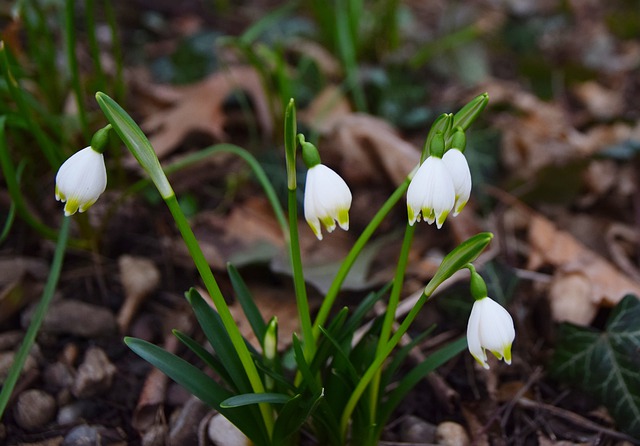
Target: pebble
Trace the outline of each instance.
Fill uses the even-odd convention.
[[[14,414],[15,420],[18,425],[26,430],[33,430],[43,426],[53,419],[56,411],[56,403],[54,398],[44,391],[37,389],[31,389],[20,393],[14,409]]]
[[[70,430],[64,439],[62,446],[93,446],[101,444],[101,436],[99,430],[100,428],[96,426],[80,425]]]
[[[69,334],[88,338],[101,337],[116,333],[117,329],[116,320],[112,312],[106,308],[74,300],[61,299],[52,303],[46,315],[42,324],[41,330],[47,332],[61,334]],[[27,328],[31,319],[32,311],[23,312],[22,319],[22,326]]]
[[[8,375],[10,369],[14,361],[15,357],[15,352],[9,351],[7,352],[0,352],[0,384],[3,384]],[[27,357],[23,366],[22,373],[24,373],[34,369],[37,367],[37,362],[34,356],[30,353]]]
[[[61,362],[56,362],[46,367],[44,371],[44,379],[48,386],[57,390],[65,389],[70,387],[74,381],[73,370],[65,364]]]
[[[470,440],[464,427],[458,423],[447,421],[439,424],[436,429],[436,443],[443,446],[466,446],[470,444]]]
[[[105,352],[100,347],[91,347],[86,351],[84,360],[78,368],[75,380],[72,389],[72,393],[79,398],[90,398],[101,394],[110,389],[115,374],[118,370],[109,360]]]
[[[89,401],[77,401],[60,407],[57,416],[57,423],[61,425],[66,425],[76,423],[84,419],[86,419],[96,415],[96,405]]]
[[[207,432],[210,440],[217,446],[248,446],[251,444],[249,439],[236,427],[233,424],[220,414],[216,414],[210,420]]]
[[[402,442],[413,443],[435,443],[436,431],[436,426],[425,421],[418,417],[409,414],[403,421],[401,426],[400,439]]]

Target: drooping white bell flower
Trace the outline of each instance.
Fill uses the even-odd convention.
[[[454,182],[447,166],[442,159],[436,156],[429,156],[422,164],[414,176],[407,190],[407,204],[409,224],[412,225],[422,217],[426,221],[431,224],[435,221],[438,228],[442,226],[446,218],[454,206],[456,196]]]
[[[106,188],[107,178],[103,154],[89,146],[77,152],[64,162],[58,171],[56,177],[55,196],[58,201],[66,202],[64,209],[65,216],[70,216],[78,211],[83,212],[93,205]]]
[[[448,169],[454,184],[455,196],[455,203],[453,209],[454,211],[453,216],[458,215],[468,201],[470,196],[472,180],[470,170],[466,158],[460,150],[453,148],[445,152],[442,159]]]
[[[515,335],[515,331],[513,321],[509,313],[498,303],[488,297],[485,297],[475,301],[471,313],[468,323],[467,334],[468,349],[473,356],[485,369],[489,369],[487,362],[487,358],[486,349],[492,353],[499,359],[503,359],[507,364],[511,364],[511,348]]]
[[[336,226],[336,220],[341,229],[348,230],[349,226],[349,217],[348,212],[351,206],[352,196],[349,188],[343,179],[333,170],[322,164],[317,164],[308,169],[305,184],[304,207],[305,218],[312,230],[319,240],[323,240],[320,222],[325,226],[328,232],[332,232]]]

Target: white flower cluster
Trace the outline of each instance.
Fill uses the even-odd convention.
[[[445,152],[442,158],[435,156],[429,156],[421,165],[411,181],[407,193],[407,205],[409,224],[413,225],[416,221],[420,221],[421,217],[431,225],[434,221],[440,229],[449,214],[453,209],[455,217],[463,208],[469,199],[471,188],[471,176],[468,164],[464,155],[460,150],[453,148]]]

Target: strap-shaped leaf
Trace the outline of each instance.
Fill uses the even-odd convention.
[[[253,299],[253,297],[237,269],[233,265],[229,263],[227,267],[228,272],[231,283],[234,289],[236,298],[240,304],[247,319],[248,320],[257,339],[261,342],[263,341],[266,331],[266,324],[260,312]]]
[[[197,356],[217,373],[219,377],[223,379],[228,385],[233,386],[233,381],[225,368],[218,358],[217,358],[193,339],[181,331],[174,329],[173,334],[188,348],[197,355]]]
[[[433,371],[457,355],[466,348],[467,344],[466,337],[462,337],[432,353],[421,363],[410,371],[404,378],[400,380],[397,387],[384,398],[378,412],[377,429],[380,430],[384,427],[389,417],[398,405],[420,380]]]
[[[353,312],[351,316],[346,323],[343,329],[344,335],[352,333],[362,325],[362,321],[368,312],[372,309],[376,302],[382,298],[391,288],[392,282],[390,282],[375,293],[369,293],[360,303]],[[338,339],[343,340],[340,337]]]
[[[211,407],[218,410],[252,440],[258,442],[262,441],[260,429],[256,424],[252,413],[236,409],[228,411],[219,404],[233,395],[230,392],[196,367],[184,360],[151,343],[140,339],[127,337],[124,341],[135,353],[160,370],[195,396]]]
[[[285,394],[275,393],[250,393],[248,394],[235,395],[221,402],[221,407],[226,408],[243,407],[241,406],[253,405],[262,403],[283,404],[288,402],[293,398],[290,396]]]
[[[284,444],[286,439],[299,431],[301,427],[310,416],[323,398],[323,389],[309,398],[304,398],[299,394],[289,400],[282,409],[279,414],[274,427],[273,440],[273,445]]]
[[[187,293],[187,299],[191,305],[198,321],[206,337],[233,381],[236,389],[239,393],[251,393],[252,389],[242,364],[230,338],[218,314],[204,300],[196,290],[192,288]]]
[[[414,338],[410,343],[404,346],[394,354],[393,359],[385,368],[382,374],[380,384],[380,388],[384,389],[390,384],[393,377],[404,361],[412,349],[426,338],[436,327],[434,324],[422,333]]]

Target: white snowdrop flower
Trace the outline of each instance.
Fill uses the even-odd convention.
[[[317,164],[307,170],[304,200],[304,211],[306,220],[318,239],[322,241],[321,222],[330,233],[336,228],[336,220],[341,229],[348,230],[349,226],[349,219],[348,212],[351,206],[352,196],[349,188],[343,179],[333,170],[322,164]]]
[[[456,196],[454,182],[446,165],[441,157],[429,156],[422,164],[414,176],[408,188],[407,195],[407,204],[409,224],[412,225],[422,217],[426,221],[431,224],[435,221],[438,228],[442,226],[446,218],[454,206]]]
[[[486,350],[490,351],[499,359],[504,359],[507,364],[511,364],[511,348],[515,335],[515,331],[513,321],[509,313],[499,304],[490,298],[486,297],[475,301],[470,316],[467,329],[467,336],[468,348],[473,357],[486,369],[488,369]]]
[[[470,196],[472,180],[470,170],[466,158],[460,150],[453,148],[447,151],[446,151],[442,159],[448,170],[453,181],[455,193],[455,200],[453,217],[454,216],[458,215],[468,201]]]
[[[103,154],[90,147],[86,147],[73,155],[63,163],[56,176],[55,196],[58,201],[66,202],[64,209],[65,216],[70,216],[78,211],[83,212],[93,205],[106,188],[107,178]]]

